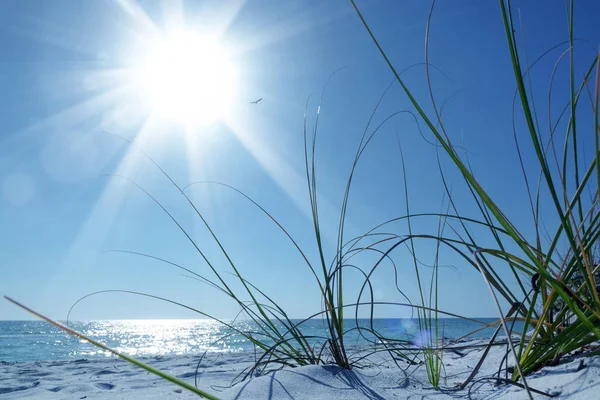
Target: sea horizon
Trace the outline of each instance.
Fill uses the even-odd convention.
[[[175,356],[207,353],[235,353],[255,350],[251,341],[239,332],[257,332],[252,322],[247,320],[227,321],[229,327],[213,320],[201,319],[135,319],[131,320],[109,320],[69,321],[70,327],[123,353],[137,357]],[[38,320],[8,321],[0,321],[0,341],[4,344],[0,349],[0,361],[11,362],[53,360],[100,359],[114,356],[83,340],[79,339],[44,321]],[[344,320],[346,329],[345,342],[352,347],[381,343],[382,337],[386,340],[401,340],[418,345],[424,342],[427,335],[434,337],[436,333],[422,330],[416,318],[373,318],[373,327],[381,336],[377,337],[369,332],[370,320],[366,318]],[[455,318],[439,318],[438,339],[456,339],[475,331],[484,325],[471,321]],[[299,325],[304,335],[311,338],[311,344],[318,345],[325,343],[327,336],[326,321],[319,319],[311,319]],[[478,339],[490,337],[496,328],[489,327],[471,334],[469,338]],[[479,318],[480,323],[489,323],[499,320],[496,318]],[[521,330],[523,323],[516,323],[515,330]],[[303,320],[294,318],[294,324]]]
[[[214,321],[213,319],[207,318],[115,318],[117,319],[109,318],[100,318],[98,319],[69,319],[68,322],[83,322],[106,321]],[[451,320],[455,319],[468,320],[488,320],[492,319],[497,320],[500,318],[496,316],[489,316],[487,317],[439,317],[438,320]],[[35,318],[29,319],[0,319],[0,322],[32,322],[36,321],[43,322],[42,320]],[[372,320],[393,320],[418,319],[416,316],[414,317],[376,317]],[[291,317],[290,321],[300,321],[307,318],[295,317]],[[68,321],[65,319],[56,318],[55,321],[62,323]],[[220,318],[221,321],[230,321],[235,320],[232,318]],[[251,319],[244,319],[238,318],[237,321],[251,321]],[[368,317],[360,317],[359,320],[368,320]],[[355,320],[355,318],[344,318],[344,320]]]

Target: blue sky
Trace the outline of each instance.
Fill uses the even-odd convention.
[[[116,135],[136,140],[143,149],[181,185],[202,180],[220,181],[239,188],[266,208],[294,236],[313,262],[317,260],[304,168],[302,131],[306,100],[309,125],[314,122],[319,96],[330,74],[342,67],[327,87],[320,115],[317,157],[320,207],[328,262],[334,256],[337,222],[346,179],[361,135],[376,104],[393,77],[348,2],[213,1],[199,2],[118,1],[56,2],[4,0],[0,17],[0,100],[3,128],[0,134],[0,291],[52,317],[63,318],[76,299],[95,291],[109,289],[135,290],[175,299],[220,317],[233,317],[238,307],[206,286],[159,262],[106,250],[117,249],[146,253],[176,262],[210,277],[207,267],[184,236],[155,203],[126,180],[109,174],[126,176],[153,194],[184,226],[221,270],[228,270],[214,243],[178,192],[146,158]],[[432,83],[439,103],[446,99],[444,122],[454,142],[465,146],[477,178],[526,235],[531,235],[531,218],[512,137],[511,106],[515,87],[498,2],[439,2],[434,13],[430,41],[430,61],[444,74],[432,69]],[[190,130],[166,119],[146,124],[149,113],[121,77],[143,44],[151,41],[148,31],[165,31],[175,24],[220,40],[237,72],[237,85],[228,118]],[[245,276],[280,303],[292,317],[302,317],[321,309],[318,289],[303,260],[273,223],[240,196],[221,187],[204,184],[191,187],[190,195]],[[380,222],[406,214],[398,139],[404,151],[411,212],[439,212],[444,197],[434,148],[423,140],[409,114],[401,114],[382,127],[359,164],[349,202],[347,236],[357,236]],[[424,62],[424,42],[429,3],[389,1],[361,1],[357,2],[398,70]],[[494,316],[496,311],[482,279],[472,268],[446,250],[440,263],[456,267],[442,269],[441,308],[469,316]],[[522,34],[530,61],[569,36],[563,1],[549,1],[544,9],[530,2],[516,1],[522,17]],[[127,295],[106,294],[82,302],[73,314],[77,319],[186,318],[195,316],[172,306]],[[595,27],[600,6],[591,0],[576,2],[577,37],[585,38],[576,57],[581,72],[600,42],[600,33]],[[532,85],[541,102],[547,101],[549,76],[565,44],[538,65]],[[413,110],[397,84],[393,86],[374,117],[375,125],[396,111]],[[414,302],[417,298],[412,262],[407,251],[398,251],[399,285]],[[391,268],[384,267],[372,278],[379,301],[398,301]],[[441,163],[465,215],[473,211],[463,182],[444,156]],[[418,99],[429,105],[424,68],[420,64],[403,75]],[[1,301],[0,319],[30,318],[14,306]],[[434,246],[423,243],[416,248],[423,263],[432,263]],[[405,317],[410,312],[403,308],[384,308],[378,316]],[[358,287],[360,276],[349,274],[349,294]],[[556,82],[556,97],[567,90],[565,78]],[[431,233],[436,222],[419,223],[416,228]],[[535,176],[535,161],[529,152],[524,161]],[[406,234],[406,225],[395,224],[394,233]],[[557,71],[567,73],[565,63]],[[257,105],[248,102],[263,97]]]

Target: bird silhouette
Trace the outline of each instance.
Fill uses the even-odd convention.
[[[262,101],[263,98],[260,98],[254,101],[251,101],[250,104],[257,104],[261,101]]]

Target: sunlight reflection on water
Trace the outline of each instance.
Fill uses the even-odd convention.
[[[230,339],[226,342],[222,340],[223,336],[234,333],[231,330],[213,321],[207,320],[133,320],[131,321],[98,321],[83,323],[75,323],[82,325],[80,329],[92,337],[99,339],[118,351],[135,356],[146,355],[172,355],[192,353],[200,353],[209,349],[215,352],[223,351],[231,352],[244,350],[242,346],[235,346]],[[248,341],[240,337],[236,339],[235,343],[242,344]],[[92,349],[92,353],[103,354],[106,352],[99,352]]]

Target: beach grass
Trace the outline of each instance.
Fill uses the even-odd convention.
[[[499,295],[511,304],[517,304],[516,312],[525,323],[516,352],[518,362],[512,379],[521,378],[543,366],[558,362],[563,355],[583,348],[600,338],[599,322],[600,308],[597,283],[599,274],[598,249],[600,230],[598,207],[598,187],[600,180],[598,102],[599,93],[598,54],[592,55],[583,70],[576,70],[574,63],[575,42],[574,35],[574,1],[568,2],[567,17],[569,24],[567,48],[557,61],[568,60],[569,97],[563,100],[564,107],[558,116],[548,115],[550,122],[549,135],[543,135],[530,83],[533,71],[516,37],[517,27],[511,1],[501,0],[499,4],[516,86],[515,113],[520,112],[525,121],[525,126],[519,126],[513,121],[516,148],[523,171],[523,177],[528,190],[528,197],[522,207],[531,208],[535,237],[527,238],[519,231],[525,227],[510,220],[471,171],[468,160],[461,158],[445,126],[430,83],[427,44],[425,65],[433,113],[428,114],[390,60],[354,1],[351,0],[357,14],[377,48],[418,115],[463,177],[481,215],[480,222],[488,227],[498,247],[479,246],[466,227],[464,219],[458,219],[462,232],[457,239],[441,239],[444,244],[453,243],[452,248],[478,269],[490,287],[493,296]],[[523,158],[524,146],[517,139],[517,133],[527,135],[529,147],[538,163],[540,179],[537,187],[532,187],[525,170]],[[546,192],[558,221],[557,226],[544,237],[543,220],[549,219],[542,205]],[[594,158],[586,163],[579,155],[582,137],[593,140],[596,152]],[[512,290],[498,272],[499,268],[510,270],[518,285],[517,290]],[[565,132],[561,135],[559,129],[561,119],[567,119]],[[460,215],[457,205],[451,201],[454,213]],[[581,104],[588,95],[589,109]],[[429,18],[428,31],[435,4],[434,0]],[[518,252],[506,250],[516,248]]]
[[[450,249],[480,273],[498,307],[499,323],[508,339],[515,333],[509,326],[510,317],[526,322],[517,342],[507,341],[516,361],[512,381],[521,380],[528,391],[526,376],[544,366],[559,362],[564,355],[584,348],[600,338],[599,254],[600,222],[598,188],[600,184],[599,56],[592,56],[583,71],[576,70],[573,57],[575,47],[573,1],[567,13],[569,20],[568,48],[558,61],[569,61],[570,95],[547,135],[542,134],[529,83],[533,72],[515,36],[516,26],[510,1],[500,0],[499,5],[516,86],[515,109],[525,120],[525,126],[517,126],[515,117],[515,142],[528,195],[522,206],[531,209],[535,237],[528,238],[520,232],[526,227],[511,220],[475,176],[467,159],[462,157],[445,126],[430,83],[428,45],[424,64],[433,112],[428,114],[378,41],[371,23],[366,20],[355,1],[350,0],[355,12],[414,109],[413,113],[436,138],[438,146],[461,175],[479,213],[478,218],[464,216],[440,168],[446,196],[442,210],[424,214],[411,213],[407,181],[411,172],[403,168],[406,209],[400,211],[401,216],[378,224],[360,236],[348,239],[345,230],[348,204],[355,171],[363,154],[374,136],[397,112],[373,128],[373,116],[379,107],[378,103],[365,127],[347,178],[340,214],[333,260],[328,260],[319,212],[318,173],[315,160],[322,95],[313,125],[308,124],[308,111],[304,116],[304,163],[311,213],[311,225],[318,262],[314,263],[284,226],[268,211],[244,192],[228,184],[216,182],[195,182],[190,185],[208,184],[224,186],[245,198],[278,227],[301,256],[320,293],[323,310],[299,322],[295,321],[258,284],[247,280],[203,214],[187,194],[188,187],[177,183],[153,158],[138,148],[173,186],[177,194],[183,198],[210,235],[228,264],[229,272],[222,272],[172,213],[147,190],[135,182],[123,177],[140,190],[178,227],[184,239],[206,263],[207,271],[201,273],[155,255],[122,250],[139,256],[152,258],[184,271],[237,304],[242,317],[253,322],[254,330],[244,331],[207,313],[172,300],[141,292],[119,291],[173,303],[223,324],[255,345],[259,355],[254,366],[244,371],[241,380],[278,368],[330,364],[349,369],[358,366],[362,357],[353,358],[344,339],[349,332],[357,330],[373,336],[384,347],[372,351],[385,351],[410,363],[424,365],[429,383],[435,388],[442,386],[443,356],[446,345],[439,315],[445,313],[438,297],[440,251],[441,247]],[[410,249],[419,293],[416,303],[385,303],[375,301],[371,279],[375,271],[388,261],[395,267],[390,255],[403,245]],[[375,307],[383,304],[411,307],[416,311],[421,340],[417,347],[413,341],[386,337],[372,327],[344,326],[349,310],[353,308],[356,318],[360,307],[367,307],[372,322]],[[419,240],[434,241],[436,250],[435,261],[429,277],[421,275],[415,243]],[[517,140],[517,132],[527,134],[527,145],[537,161],[540,179],[537,187],[532,186],[524,167],[524,145]],[[138,361],[118,353],[86,337],[90,342],[206,398],[215,398],[163,373],[146,368]],[[345,281],[349,269],[360,271],[363,275],[362,286],[356,299],[348,299]],[[305,336],[302,325],[313,318],[323,318],[328,329],[325,336]],[[437,232],[415,232],[412,221],[425,217],[439,220]],[[582,135],[594,138],[595,157],[587,162],[579,157]],[[376,262],[358,269],[349,260],[366,251],[380,254]],[[483,227],[493,239],[494,246],[478,244],[483,241],[472,235],[469,226]],[[408,232],[390,233],[381,229],[401,220],[407,222]],[[559,223],[547,234],[542,224],[550,208]],[[29,310],[71,334],[80,335],[66,327]],[[508,270],[517,285],[511,285],[501,274]],[[582,122],[583,118],[593,118],[592,137],[586,129],[591,124]],[[502,312],[501,299],[512,306],[508,314]],[[558,127],[564,118],[566,128],[561,137]],[[434,11],[434,0],[428,22],[428,33]],[[588,110],[581,104],[588,100]],[[542,206],[549,200],[551,207]]]
[[[230,323],[197,309],[170,299],[147,293],[124,290],[105,290],[91,293],[79,299],[70,309],[67,321],[73,308],[88,297],[108,293],[117,293],[148,297],[180,306],[219,323],[251,342],[259,352],[256,363],[242,373],[239,380],[284,367],[295,367],[313,364],[334,364],[344,369],[350,369],[365,359],[364,353],[354,359],[348,354],[344,338],[350,332],[358,330],[363,335],[370,334],[374,344],[385,343],[389,345],[371,351],[370,355],[382,351],[393,354],[397,360],[403,359],[413,365],[423,348],[427,361],[427,371],[432,373],[432,382],[438,382],[441,358],[430,337],[416,349],[412,340],[383,336],[373,328],[374,307],[378,305],[394,305],[417,308],[421,330],[438,333],[434,325],[438,314],[444,312],[437,309],[437,304],[428,303],[425,299],[422,287],[422,303],[420,307],[409,303],[375,302],[370,277],[381,263],[381,259],[364,278],[363,287],[356,301],[347,301],[344,296],[343,281],[344,272],[349,268],[356,268],[347,261],[365,251],[383,252],[377,246],[399,236],[389,235],[382,240],[378,232],[370,231],[358,237],[348,240],[344,238],[345,217],[352,179],[360,158],[373,137],[392,116],[387,118],[375,128],[371,128],[373,117],[381,101],[377,104],[363,132],[348,179],[341,211],[336,253],[332,262],[326,260],[319,217],[317,189],[317,170],[315,166],[315,155],[319,115],[322,105],[322,96],[314,124],[309,128],[306,113],[304,120],[305,164],[315,241],[320,263],[315,267],[288,231],[263,207],[243,192],[227,184],[216,182],[195,182],[186,186],[179,186],[167,172],[146,153],[127,140],[132,147],[143,154],[163,175],[186,201],[209,232],[231,267],[230,274],[219,271],[192,237],[170,211],[147,190],[129,178],[115,175],[114,178],[124,179],[144,193],[159,209],[167,215],[206,263],[212,275],[202,274],[171,261],[145,253],[123,250],[112,250],[153,259],[185,272],[195,279],[235,301],[241,310],[238,316],[253,322],[254,329],[250,331],[240,330]],[[230,189],[242,196],[256,207],[279,228],[301,255],[309,271],[314,277],[322,297],[323,310],[297,322],[292,321],[281,307],[256,285],[244,278],[214,231],[187,193],[187,189],[194,184],[216,184]],[[140,362],[40,314],[9,298],[13,303],[62,329],[164,378],[166,374],[155,370]],[[355,308],[356,316],[360,306],[370,307],[370,327],[356,326],[344,326],[344,309]],[[302,333],[302,324],[315,318],[325,319],[328,334],[324,336],[307,336]],[[240,282],[243,291],[239,292],[232,289],[231,278]],[[169,380],[189,390],[189,386],[174,377],[169,376]],[[208,398],[215,398],[203,391],[193,392]],[[370,301],[361,300],[366,287]],[[430,317],[435,313],[435,321]]]
[[[315,155],[320,112],[323,100],[321,96],[313,126],[309,126],[306,112],[304,120],[305,165],[315,242],[319,263],[314,265],[289,232],[263,207],[243,192],[227,184],[216,182],[197,182],[183,186],[179,185],[151,156],[126,139],[135,151],[139,151],[173,186],[179,195],[185,199],[195,215],[205,227],[229,264],[230,271],[224,272],[218,270],[202,248],[174,215],[151,193],[133,180],[123,176],[114,175],[114,179],[124,179],[143,193],[176,225],[182,235],[206,263],[210,275],[198,272],[163,258],[149,254],[123,250],[118,251],[157,260],[182,271],[236,302],[240,309],[239,317],[251,321],[255,329],[248,331],[237,329],[234,325],[202,311],[173,300],[146,293],[123,290],[105,290],[88,294],[76,302],[71,309],[88,297],[111,292],[148,297],[180,306],[224,325],[253,344],[259,353],[255,365],[244,372],[240,380],[275,369],[316,364],[334,364],[344,369],[350,369],[365,356],[352,360],[348,353],[344,338],[350,332],[358,330],[363,335],[370,334],[377,339],[373,343],[394,343],[391,347],[373,351],[386,351],[395,355],[397,359],[404,359],[414,362],[415,350],[410,340],[386,337],[375,331],[372,324],[375,302],[370,277],[381,262],[374,266],[369,274],[364,274],[363,288],[356,301],[345,299],[344,274],[348,268],[356,268],[347,261],[364,251],[384,252],[376,247],[398,235],[381,239],[379,233],[371,231],[349,240],[344,236],[346,212],[353,176],[360,159],[373,137],[394,114],[372,128],[373,117],[381,101],[377,104],[365,128],[350,171],[340,212],[337,246],[332,262],[326,259],[318,206],[317,183],[318,172],[315,163]],[[323,310],[299,322],[292,321],[281,307],[256,285],[244,278],[230,254],[202,213],[188,196],[187,189],[193,184],[217,184],[228,188],[239,194],[254,205],[281,230],[300,254],[310,272],[314,277],[322,297]],[[344,326],[344,310],[354,306],[356,314],[361,306],[370,306],[371,327],[357,326]],[[302,333],[302,325],[313,318],[323,318],[327,327],[327,336],[307,336]],[[423,299],[422,306],[417,308],[427,329],[431,331],[431,319],[425,316],[427,312],[432,313],[431,305]],[[58,327],[98,345],[96,341],[72,330],[57,322],[44,318]],[[231,278],[238,283],[241,291],[234,290]],[[370,301],[361,300],[366,288]],[[397,305],[415,307],[410,303]],[[33,313],[16,301],[11,301]],[[113,350],[108,350],[114,354],[122,356]],[[433,343],[426,342],[426,348]]]

